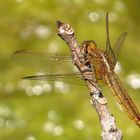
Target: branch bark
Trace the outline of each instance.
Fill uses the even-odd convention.
[[[84,55],[79,44],[78,43],[75,37],[73,28],[68,24],[63,23],[59,21],[57,21],[57,32],[60,37],[65,41],[70,49],[73,56],[73,60],[74,64],[79,70],[83,76],[83,78],[85,81],[89,90],[91,97],[91,103],[92,105],[96,110],[98,114],[100,122],[102,128],[102,132],[101,137],[102,135],[102,140],[118,140],[122,139],[122,134],[121,130],[116,127],[115,120],[114,118],[109,111],[107,105],[107,101],[105,97],[103,95],[100,89],[97,84],[95,77],[93,79],[93,72],[84,62]]]

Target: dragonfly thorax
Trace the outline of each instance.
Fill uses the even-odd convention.
[[[82,46],[82,50],[84,54],[85,58],[85,63],[90,66],[91,69],[94,70],[96,77],[97,80],[103,80],[105,75],[109,72],[113,71],[114,69],[114,67],[112,67],[111,60],[110,62],[108,56],[105,51],[98,49],[96,43],[94,41],[88,40],[90,41],[84,41]]]

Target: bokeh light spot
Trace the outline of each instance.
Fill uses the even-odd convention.
[[[54,42],[50,44],[48,50],[50,53],[57,53],[59,51],[60,47],[58,43],[54,43]]]
[[[131,74],[127,76],[126,81],[132,88],[136,89],[140,89],[140,75],[135,73],[136,74]]]
[[[48,118],[51,120],[56,120],[58,116],[57,115],[56,111],[52,110],[48,112]]]
[[[19,3],[23,2],[23,0],[15,0],[15,2]]]
[[[129,136],[134,136],[135,134],[135,130],[132,126],[130,127],[126,130],[126,134]]]
[[[29,87],[26,87],[26,92],[25,90],[26,94],[26,95],[31,96],[33,96],[33,91],[31,86],[27,86]]]
[[[70,90],[70,89],[69,85],[63,82],[55,81],[54,86],[55,84],[55,90],[59,92],[59,91],[64,94],[68,93]]]
[[[90,12],[89,15],[89,20],[93,22],[94,22],[98,21],[100,17],[99,14],[100,13],[94,12]]]
[[[33,93],[36,95],[41,95],[43,91],[42,87],[40,85],[36,85],[38,86],[33,87]]]
[[[123,1],[119,0],[117,2],[116,0],[115,6],[114,6],[116,10],[120,11],[120,12],[126,9],[124,8],[126,7]]]
[[[48,93],[52,91],[52,86],[50,84],[46,83],[42,85],[43,92]]]
[[[93,0],[95,3],[100,4],[105,4],[107,0]]]
[[[34,136],[29,135],[29,136],[26,137],[26,140],[36,140]]]
[[[58,136],[63,134],[63,128],[60,126],[55,126],[54,129],[54,134]]]
[[[110,14],[109,12],[109,21],[111,22],[115,22],[117,19],[117,15],[116,14],[111,12]]]
[[[38,38],[43,39],[49,37],[51,32],[50,33],[50,28],[42,25],[38,25],[35,30],[36,31],[34,31]]]
[[[121,72],[122,68],[121,64],[119,63],[121,62],[117,62],[115,68],[115,73],[119,74]]]
[[[75,128],[79,129],[80,130],[84,128],[85,126],[84,122],[82,120],[78,119],[77,119],[75,120],[74,120],[73,124]]]

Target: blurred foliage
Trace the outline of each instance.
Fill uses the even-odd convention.
[[[85,87],[67,85],[66,89],[61,85],[50,86],[47,82],[25,81],[19,78],[26,75],[31,74],[35,71],[31,69],[26,70],[14,63],[11,59],[11,54],[15,51],[24,49],[38,52],[61,53],[68,53],[69,50],[66,44],[57,36],[55,23],[57,19],[61,20],[70,24],[75,30],[76,36],[79,42],[89,39],[94,39],[100,47],[104,48],[106,39],[105,36],[105,18],[106,12],[110,12],[110,25],[111,43],[113,43],[121,32],[127,31],[128,35],[119,59],[122,69],[119,76],[126,86],[130,94],[140,109],[140,104],[139,102],[140,96],[139,92],[140,88],[134,89],[128,84],[126,82],[127,76],[133,73],[139,75],[140,73],[139,57],[140,51],[140,39],[140,30],[139,26],[140,22],[139,10],[140,4],[138,0],[133,1],[121,0],[59,0],[52,0],[48,1],[44,0],[1,0],[0,3],[0,78],[0,140],[27,140],[62,139],[79,139],[83,140],[100,139],[101,135],[101,131],[97,115],[90,105],[88,92]],[[115,117],[118,125],[122,130],[124,135],[124,139],[128,140],[133,139],[138,140],[140,136],[139,129],[126,115],[125,113],[120,110],[108,88],[103,88],[104,95],[108,98],[108,105],[112,113]],[[42,86],[44,90],[42,92]]]

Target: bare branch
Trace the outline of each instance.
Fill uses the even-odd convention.
[[[66,42],[70,49],[73,56],[73,60],[74,64],[79,70],[81,72],[89,90],[91,97],[91,103],[93,107],[95,107],[96,110],[98,114],[102,129],[102,139],[105,140],[119,140],[122,138],[122,134],[121,130],[116,127],[115,120],[114,118],[108,110],[106,97],[103,96],[101,91],[97,84],[96,80],[94,77],[93,79],[94,71],[89,68],[88,65],[85,64],[84,59],[84,54],[81,50],[81,48],[77,41],[75,37],[73,28],[68,24],[63,23],[59,21],[57,21],[57,31],[59,36]]]

